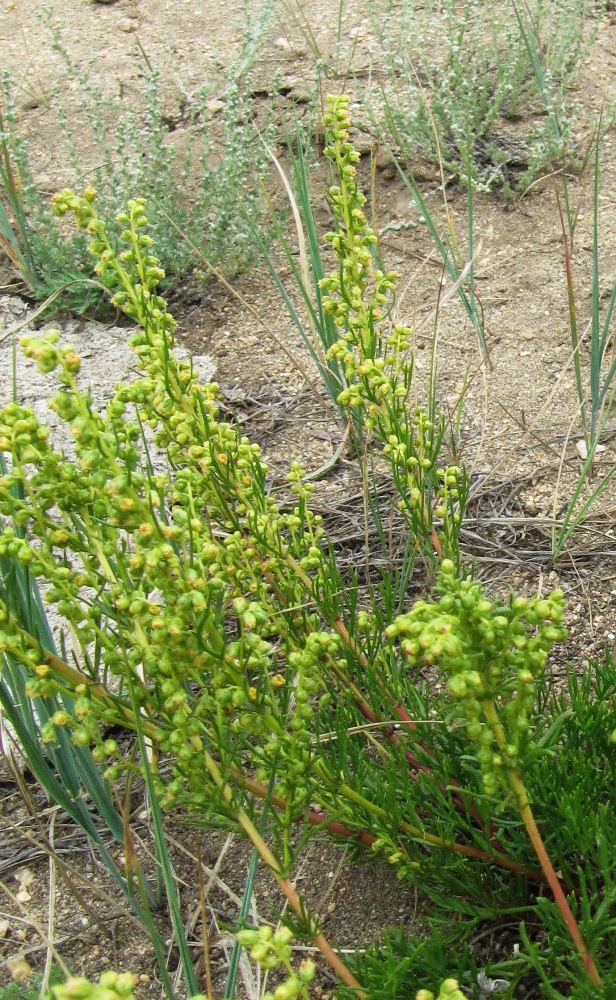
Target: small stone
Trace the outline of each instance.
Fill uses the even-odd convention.
[[[292,47],[290,42],[284,37],[282,36],[274,40],[274,45],[279,49],[283,51],[290,51]]]
[[[330,915],[334,913],[336,911],[337,905],[335,902],[331,902],[328,906],[326,912]]]
[[[579,457],[583,461],[587,460],[588,452],[586,441],[583,439],[579,439],[575,445],[576,451]],[[595,447],[595,454],[605,452],[606,448],[606,445],[597,444]]]
[[[384,170],[393,166],[395,171],[395,167],[390,151],[382,145],[378,150],[376,157],[376,165],[378,170]]]
[[[533,332],[527,331],[523,333],[522,332],[521,336],[523,340],[530,341],[534,339],[535,339],[535,335]]]

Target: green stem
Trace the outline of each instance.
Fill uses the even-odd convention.
[[[234,805],[232,789],[225,781],[217,764],[206,751],[204,756],[207,769],[213,781],[221,791],[226,804],[234,809],[236,820],[248,837],[264,862],[272,872],[280,888],[297,916],[301,918],[305,916],[305,911],[300,898],[289,879],[284,876],[277,860],[257,829],[243,809]],[[330,966],[341,980],[356,991],[359,998],[365,998],[366,994],[362,991],[359,983],[337,955],[323,934],[315,935],[315,943]]]
[[[478,848],[453,841],[445,840],[405,821],[399,821],[397,825],[399,829],[421,843],[426,843],[432,846],[452,851],[470,857],[477,858],[526,875],[537,880],[537,873],[495,852],[491,853]],[[385,810],[368,800],[345,783],[341,783],[336,789],[337,793],[391,825],[392,819]]]

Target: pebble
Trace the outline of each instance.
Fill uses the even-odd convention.
[[[576,451],[579,457],[584,462],[588,456],[587,445],[585,439],[580,439],[575,444]],[[605,452],[606,448],[606,445],[597,444],[595,448],[595,453]]]

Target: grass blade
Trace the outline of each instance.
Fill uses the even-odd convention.
[[[138,704],[131,689],[136,723],[136,731],[151,814],[157,857],[162,873],[170,915],[177,943],[183,975],[189,998],[199,993],[196,975],[189,948],[171,860],[166,841],[161,811],[156,794],[148,755],[149,751],[140,721],[140,713]]]
[[[483,356],[487,358],[487,347],[482,322],[478,314],[472,286],[472,274],[469,278],[471,288],[468,293],[460,280],[462,271],[454,261],[450,252],[441,238],[433,219],[419,188],[413,177],[405,171],[400,162],[390,148],[389,152],[401,178],[407,189],[413,198],[423,218],[434,243],[437,248],[449,276],[458,289],[458,295],[476,333]],[[469,222],[469,232],[472,233],[472,226]],[[468,211],[472,212],[472,204]]]

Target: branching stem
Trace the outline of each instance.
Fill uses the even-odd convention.
[[[297,916],[301,918],[306,915],[300,898],[289,879],[285,877],[276,858],[253,823],[242,808],[233,806],[233,794],[229,785],[225,782],[218,765],[206,751],[205,760],[207,769],[212,779],[220,790],[227,805],[234,808],[236,820],[252,843],[262,860],[272,872],[280,888]],[[341,980],[356,991],[359,998],[365,998],[366,994],[361,989],[360,984],[338,956],[323,934],[319,933],[314,938],[315,943],[330,966]]]

